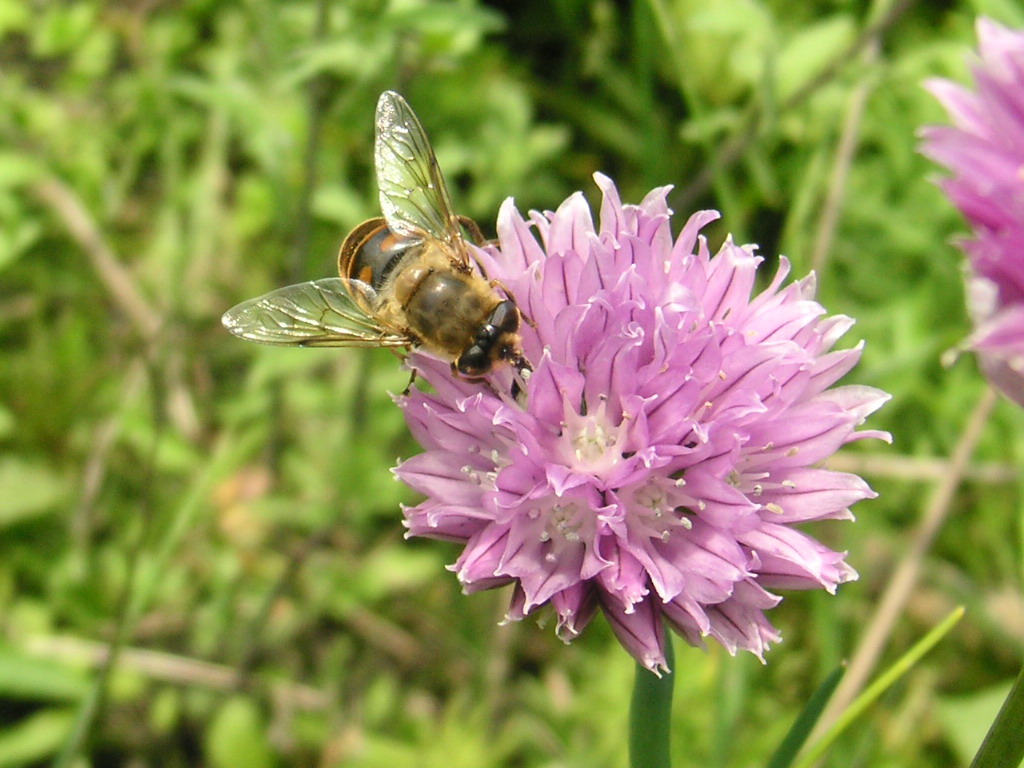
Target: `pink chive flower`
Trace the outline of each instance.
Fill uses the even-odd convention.
[[[968,306],[977,327],[966,345],[978,352],[981,366],[995,386],[1016,402],[1024,406],[1024,33],[1007,29],[987,19],[977,20],[980,60],[974,68],[975,91],[942,79],[929,80],[926,85],[948,111],[954,126],[929,126],[922,131],[922,152],[951,171],[953,177],[943,180],[942,187],[972,227],[972,237],[960,243],[969,260]]]
[[[828,317],[814,298],[814,276],[783,286],[789,267],[784,258],[772,284],[752,298],[759,258],[751,247],[726,242],[713,258],[699,230],[719,215],[712,211],[696,213],[673,241],[665,187],[653,191],[638,205],[623,205],[612,181],[599,173],[594,177],[604,196],[597,228],[582,194],[573,194],[553,213],[531,213],[528,224],[508,199],[498,214],[498,246],[475,251],[486,272],[514,296],[528,321],[522,327],[524,353],[534,366],[524,396],[512,397],[512,373],[507,369],[492,376],[488,385],[454,379],[447,364],[416,353],[410,362],[435,389],[398,398],[412,432],[426,450],[396,467],[397,477],[428,498],[405,512],[408,535],[451,540],[466,544],[453,569],[467,593],[513,583],[508,620],[518,620],[548,605],[557,617],[556,633],[567,642],[577,636],[600,609],[625,648],[651,671],[666,670],[664,624],[699,646],[708,635],[728,648],[762,654],[780,635],[763,614],[781,600],[769,589],[827,589],[857,577],[843,557],[798,528],[809,521],[851,518],[850,504],[875,495],[861,478],[820,467],[841,445],[862,437],[889,437],[882,433],[854,429],[889,396],[866,386],[831,386],[857,363],[862,348],[829,351],[853,322],[847,317]]]

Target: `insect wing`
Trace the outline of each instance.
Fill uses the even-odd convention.
[[[469,259],[434,152],[418,119],[403,97],[392,91],[385,91],[378,101],[376,116],[375,162],[382,212],[389,228],[399,236],[420,240],[430,237],[446,244],[453,256],[466,265]]]
[[[357,301],[356,296],[368,306],[375,300],[375,292],[367,285],[359,281],[339,278],[327,278],[284,287],[238,305],[223,314],[222,323],[231,333],[244,339],[264,344],[314,347],[323,346],[392,347],[407,346],[410,342],[409,337],[384,327],[366,312]]]

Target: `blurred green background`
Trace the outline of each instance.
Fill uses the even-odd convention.
[[[613,175],[628,202],[665,183],[679,223],[699,207],[724,211],[710,237],[760,243],[770,273],[779,252],[793,260],[796,276],[817,269],[826,308],[859,319],[845,344],[867,339],[863,362],[850,378],[895,394],[870,425],[893,431],[895,445],[856,445],[833,463],[864,474],[882,497],[859,506],[857,524],[818,525],[813,532],[849,554],[862,579],[830,595],[793,593],[770,616],[786,637],[762,666],[752,657],[678,647],[674,746],[677,766],[761,766],[817,684],[855,648],[895,570],[911,551],[917,525],[985,387],[970,356],[944,368],[939,358],[968,334],[955,236],[966,228],[932,182],[938,171],[916,153],[916,129],[946,117],[920,84],[928,75],[967,80],[976,13],[1024,27],[1024,9],[1013,0],[914,2],[751,0],[549,1],[215,0],[0,0],[0,765],[124,766],[607,767],[625,765],[625,718],[634,665],[599,619],[569,648],[533,622],[500,628],[506,593],[463,597],[445,565],[458,555],[451,544],[403,540],[399,505],[416,501],[388,469],[417,450],[390,398],[408,379],[383,351],[280,350],[241,343],[221,329],[219,314],[242,299],[290,282],[329,276],[344,233],[378,211],[371,165],[373,109],[380,91],[394,87],[408,98],[432,138],[457,208],[491,233],[500,201],[514,195],[521,210],[553,208],[576,188],[595,201],[594,170]],[[882,699],[833,750],[828,766],[949,766],[965,764],[1024,655],[1020,465],[1024,457],[1024,414],[1002,401],[995,408],[907,606],[884,639],[883,662],[893,660],[959,602],[969,615],[939,647]]]

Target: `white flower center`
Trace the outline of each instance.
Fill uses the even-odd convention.
[[[606,424],[601,423],[595,419],[587,419],[582,430],[571,438],[576,460],[586,464],[597,462],[603,457],[608,448],[615,445],[616,437],[614,430],[608,429]]]
[[[536,507],[529,510],[528,514],[531,519],[538,521],[539,533],[537,534],[542,546],[541,550],[544,560],[550,564],[556,563],[563,556],[567,547],[574,547],[586,538],[592,535],[593,519],[583,505],[573,501],[562,501],[545,508]]]
[[[574,502],[553,504],[544,528],[540,535],[541,540],[545,542],[550,541],[555,535],[569,542],[578,542],[580,538],[580,530],[582,526],[582,522],[578,520],[580,509],[579,505]]]
[[[693,526],[692,521],[684,515],[677,499],[673,498],[676,494],[655,481],[651,480],[633,491],[632,496],[633,505],[631,510],[637,519],[645,528],[650,536],[668,542],[674,530],[679,529],[690,530]]]
[[[562,425],[563,457],[567,465],[578,471],[600,476],[614,467],[621,459],[628,431],[628,420],[624,418],[617,426],[607,417],[606,404],[602,399],[594,413],[581,416],[566,403],[564,407],[565,416]]]

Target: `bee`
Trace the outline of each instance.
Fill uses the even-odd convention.
[[[374,347],[422,349],[451,363],[453,375],[470,380],[483,378],[500,364],[511,364],[523,380],[531,370],[522,353],[519,331],[521,316],[514,299],[488,277],[473,257],[461,231],[463,226],[480,245],[484,239],[473,220],[455,214],[432,147],[416,115],[400,94],[386,90],[378,101],[375,120],[375,167],[383,216],[361,223],[343,240],[338,257],[339,277],[291,285],[237,305],[222,316],[223,325],[234,335],[258,343],[306,347]]]

